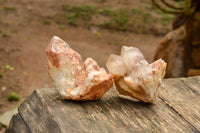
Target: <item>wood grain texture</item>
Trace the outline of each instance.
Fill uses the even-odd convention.
[[[10,122],[9,127],[6,131],[6,133],[31,133],[29,128],[23,120],[19,114],[16,114],[15,116],[14,114]]]
[[[164,80],[163,90],[160,95],[163,100],[173,109],[180,114],[180,116],[184,118],[188,123],[192,125],[199,131],[200,131],[200,77],[189,77],[191,78],[186,78],[170,79]]]
[[[53,133],[59,133],[60,131],[60,129],[56,121],[54,116],[49,108],[49,107],[45,101],[44,100],[43,96],[38,93],[40,93],[39,91],[41,90],[35,90],[32,95],[24,102],[19,106],[18,110],[20,115],[26,123],[31,131],[32,132],[44,132],[48,131]],[[47,91],[49,90],[48,88]]]
[[[99,100],[95,101],[80,101],[62,100],[56,89],[44,88],[35,90],[31,96],[19,107],[19,113],[28,129],[33,133],[38,132],[52,133],[57,132],[66,133],[64,132],[72,133],[70,132],[77,133],[81,132],[90,133],[107,133],[150,132],[184,132],[188,133],[193,132],[199,132],[198,125],[199,127],[199,101],[195,102],[195,100],[199,100],[198,90],[198,85],[194,85],[200,82],[199,77],[195,77],[188,80],[186,79],[170,79],[164,80],[164,88],[162,88],[161,96],[155,104],[146,104],[130,98],[119,96],[113,88],[103,97]],[[12,128],[17,125],[13,122],[9,125],[8,131],[12,131]],[[180,107],[188,103],[193,105],[190,106]],[[191,87],[193,91],[186,90]],[[185,109],[184,112],[180,110]],[[183,101],[179,100],[183,98]],[[190,101],[187,99],[193,99]],[[185,89],[186,84],[188,85]]]

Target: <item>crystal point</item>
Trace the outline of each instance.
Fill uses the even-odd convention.
[[[139,50],[139,49],[132,47],[123,46],[121,51],[121,55],[119,56],[115,55],[111,55],[108,60],[106,65],[107,65],[108,70],[112,73],[113,73],[115,85],[120,94],[127,95],[138,99],[142,101],[151,103],[155,102],[158,95],[161,84],[161,82],[165,74],[166,65],[168,65],[161,59],[160,59],[150,64],[147,62],[142,54]]]

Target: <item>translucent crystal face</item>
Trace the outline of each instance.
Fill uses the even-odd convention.
[[[54,36],[48,46],[46,51],[48,59],[48,65],[47,63],[49,74],[49,75],[60,93],[63,99],[82,100],[93,100],[101,98],[105,92],[106,92],[112,87],[113,83],[112,79],[112,75],[107,73],[104,68],[100,68],[96,62],[91,58],[87,58],[85,62],[82,61],[81,57],[82,56],[72,49],[71,49],[69,45],[58,37]]]
[[[108,70],[113,73],[115,84],[119,93],[130,96],[136,98],[145,102],[155,102],[156,98],[157,97],[159,93],[159,89],[161,84],[161,80],[162,80],[165,74],[166,64],[162,59],[160,59],[151,64],[148,64],[141,52],[137,48],[131,47],[123,46],[121,51],[121,55],[120,56],[112,54],[109,58],[106,65],[107,65]]]
[[[125,65],[123,61],[122,60],[121,56],[116,55],[112,54],[108,60],[107,62],[113,62],[111,64],[107,65],[108,70],[113,73],[119,75],[124,75],[128,72],[127,71],[126,67],[124,67]],[[119,69],[120,68],[122,69]]]

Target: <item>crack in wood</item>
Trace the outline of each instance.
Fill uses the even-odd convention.
[[[24,120],[20,113],[19,112],[18,110],[18,115],[23,122],[27,128],[29,132],[30,133],[32,133],[29,126],[28,125]]]
[[[180,114],[178,110],[174,107],[166,100],[161,96],[159,94],[159,97],[167,106],[168,107],[180,116],[183,120],[189,124],[192,130],[196,133],[200,133],[200,132],[193,124],[192,126],[192,122],[191,124],[182,114]]]

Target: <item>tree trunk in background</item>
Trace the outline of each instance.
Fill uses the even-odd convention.
[[[180,27],[164,36],[160,43],[158,48],[154,59],[156,60],[160,58],[163,58],[168,64],[166,72],[166,77],[174,77],[191,76],[200,75],[200,1],[198,0],[187,0],[185,1],[184,18],[184,24]]]
[[[200,1],[198,0],[192,0],[192,7],[194,7],[196,6],[195,10],[190,16],[190,11],[186,12],[188,14],[188,18],[186,22],[185,21],[185,25],[187,33],[185,44],[185,48],[186,52],[185,53],[185,57],[186,61],[185,64],[184,64],[187,71],[186,71],[187,76],[199,75],[200,73]]]

